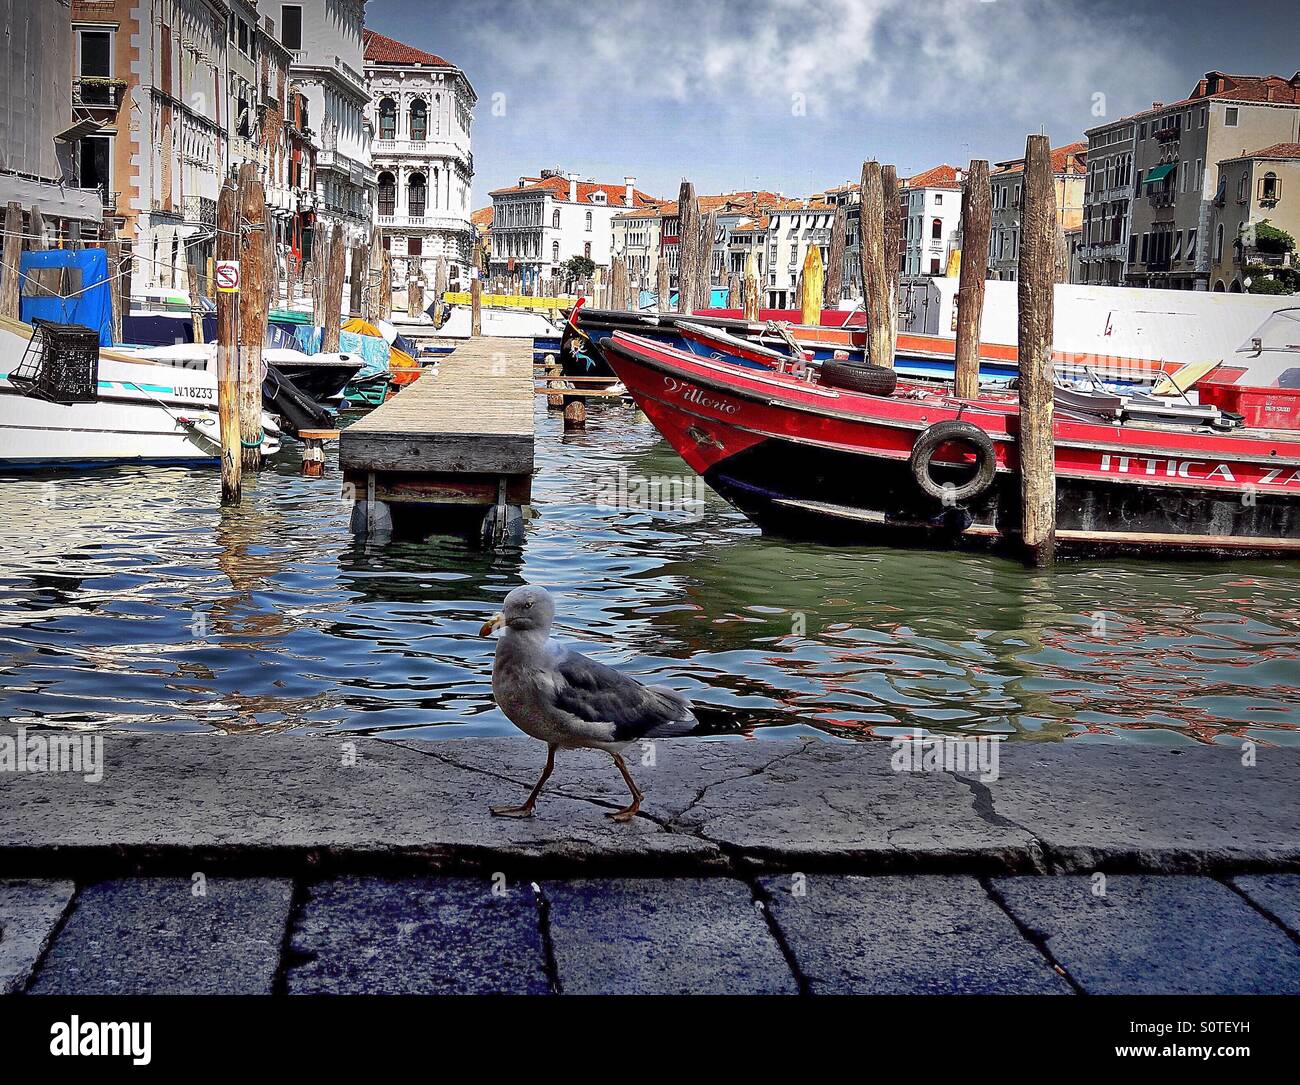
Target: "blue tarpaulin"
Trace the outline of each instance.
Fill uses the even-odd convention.
[[[59,323],[84,325],[98,332],[101,346],[112,346],[112,323],[111,298],[108,286],[108,270],[107,255],[103,249],[83,249],[22,252],[20,266],[23,286],[20,302],[20,318],[25,322],[41,319]],[[67,284],[64,291],[69,297],[53,296],[48,289],[56,277],[52,274],[41,276],[39,283],[30,276],[37,269],[68,269]]]

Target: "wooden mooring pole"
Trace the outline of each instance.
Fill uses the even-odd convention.
[[[477,337],[482,335],[481,314],[481,308],[482,284],[481,279],[476,276],[471,283],[471,336]]]
[[[368,255],[367,246],[358,244],[351,248],[349,307],[349,315],[355,317],[363,315],[362,303],[363,299],[363,287],[368,261]]]
[[[256,163],[248,162],[240,168],[240,244],[239,248],[240,270],[240,341],[239,362],[240,420],[243,468],[256,469],[262,464],[262,355],[266,337],[269,308],[266,269],[267,246],[264,232],[268,227],[263,188]]]
[[[0,316],[13,320],[20,319],[20,261],[22,249],[23,213],[20,203],[11,200],[7,205],[4,224],[3,268],[0,272]]]
[[[836,308],[842,297],[843,289],[843,277],[847,224],[845,208],[841,205],[836,208],[833,218],[828,255],[828,262],[825,272],[825,287],[823,303],[825,308]]]
[[[864,163],[861,178],[861,194],[859,210],[859,228],[861,275],[866,313],[866,335],[867,361],[878,366],[893,367],[893,357],[889,303],[890,282],[886,266],[884,193],[880,163],[873,160]]]
[[[988,162],[984,160],[971,160],[963,191],[961,208],[962,248],[958,290],[955,367],[955,395],[970,400],[978,394],[980,341],[987,272],[987,258],[991,227],[992,204]]]
[[[669,312],[670,300],[670,277],[667,257],[660,256],[656,265],[656,307],[659,312]]]
[[[238,375],[239,294],[217,290],[215,299],[217,323],[217,369],[218,405],[221,458],[222,504],[236,504],[240,501],[242,465]],[[225,261],[238,259],[238,196],[235,183],[227,177],[220,191],[217,208],[215,254],[217,260]]]
[[[322,269],[318,263],[318,273],[323,275],[324,282],[323,295],[321,300],[322,332],[321,352],[326,353],[335,353],[339,351],[342,297],[346,252],[341,226],[336,223],[332,228],[328,250],[328,265]]]
[[[124,295],[121,251],[114,213],[105,209],[101,224],[101,235],[105,247],[106,255],[112,326],[112,339],[114,344],[122,343],[123,325],[123,299],[125,295],[129,305],[129,294]]]
[[[810,243],[802,269],[801,324],[815,326],[820,324],[822,303],[824,290],[823,267],[819,245]]]
[[[1022,542],[1027,562],[1044,567],[1054,562],[1056,498],[1053,429],[1053,357],[1054,291],[1057,214],[1049,141],[1045,135],[1030,135],[1027,140],[1022,199],[1018,294],[1019,430],[1018,446],[1022,508]]]
[[[679,244],[677,313],[691,314],[698,305],[696,293],[698,287],[698,270],[696,259],[699,237],[699,212],[693,184],[684,180],[680,186],[678,202],[678,232]]]
[[[885,269],[888,285],[888,302],[890,361],[892,367],[897,344],[898,299],[901,268],[900,253],[902,234],[901,188],[896,168],[892,165],[885,165],[881,168],[884,210]]]
[[[760,288],[756,254],[751,250],[746,259],[742,290],[743,308],[743,316],[745,320],[755,322],[759,321],[760,299]]]

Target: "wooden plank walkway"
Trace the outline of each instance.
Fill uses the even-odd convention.
[[[394,397],[343,431],[340,440],[340,465],[347,480],[355,485],[358,496],[371,495],[388,504],[458,505],[527,504],[531,497],[531,478],[534,468],[534,383],[531,339],[471,338],[441,361],[437,375],[426,373]]]

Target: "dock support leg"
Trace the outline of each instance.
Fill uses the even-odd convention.
[[[582,396],[566,396],[564,410],[564,431],[579,430],[585,430],[586,417],[585,400]]]
[[[367,474],[365,497],[356,498],[353,507],[350,526],[353,534],[369,538],[384,537],[391,534],[393,527],[391,511],[387,503],[376,499],[374,473]]]

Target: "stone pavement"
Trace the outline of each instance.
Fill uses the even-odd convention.
[[[600,816],[625,802],[620,777],[603,754],[562,754],[533,820],[491,819],[486,805],[517,800],[533,784],[544,754],[539,744],[520,739],[399,742],[346,738],[106,735],[104,779],[93,784],[72,773],[0,772],[0,990],[37,993],[254,992],[1140,993],[1300,992],[1300,752],[1261,747],[1251,765],[1230,747],[1160,750],[1084,744],[1004,745],[996,781],[955,772],[895,773],[886,743],[674,740],[628,756],[648,801],[630,825]]]
[[[1300,993],[1300,931],[1280,913],[1300,910],[1300,874],[1215,879],[1196,875],[1111,875],[1102,894],[1089,876],[799,875],[573,879],[513,882],[488,876],[342,876],[308,883],[279,878],[207,878],[199,896],[190,877],[124,878],[71,887],[40,881],[0,881],[0,971],[7,990],[37,994],[264,993],[766,993],[1196,993],[1201,994]]]

